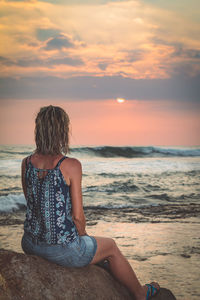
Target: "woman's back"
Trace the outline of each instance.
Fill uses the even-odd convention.
[[[25,232],[29,234],[36,241],[42,241],[48,244],[65,244],[74,241],[79,236],[71,216],[71,201],[69,187],[60,169],[61,163],[67,159],[63,155],[51,157],[34,154],[33,156],[27,158],[26,163],[25,179],[26,187],[27,209],[26,219],[24,225]]]
[[[60,159],[64,156],[62,155],[41,155],[36,153],[31,156],[31,162],[34,166],[35,167],[39,169],[51,169],[55,168]]]

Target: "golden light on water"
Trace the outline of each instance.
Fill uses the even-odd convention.
[[[125,99],[121,98],[117,98],[117,102],[120,103],[124,103]]]

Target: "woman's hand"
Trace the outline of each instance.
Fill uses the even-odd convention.
[[[75,218],[72,214],[72,218],[75,224],[77,229],[80,236],[87,235],[85,228],[86,224],[84,214],[82,218],[83,219],[79,219]]]

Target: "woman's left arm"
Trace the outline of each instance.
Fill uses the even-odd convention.
[[[72,206],[72,218],[75,224],[78,231],[79,235],[87,235],[85,227],[86,227],[86,222],[83,208],[82,193],[82,167],[80,161],[74,158],[68,158],[68,160],[65,160],[61,166],[61,171],[63,171],[65,177],[66,175],[64,166],[66,164],[69,176],[70,186],[70,191]]]

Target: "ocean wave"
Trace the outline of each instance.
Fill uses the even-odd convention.
[[[157,223],[182,222],[193,223],[194,221],[193,217],[198,217],[195,222],[199,223],[198,219],[200,214],[200,204],[189,203],[191,204],[175,204],[153,205],[140,205],[136,206],[130,205],[112,205],[114,206],[106,205],[92,205],[84,207],[87,222],[87,226],[92,226],[96,225],[99,221],[108,222],[136,223],[146,223],[144,222]],[[22,215],[20,211],[14,213],[10,212],[0,214],[0,226],[22,224],[24,223],[24,210]]]
[[[115,220],[122,222],[136,223],[141,222],[151,222],[155,223],[164,222],[170,222],[179,219],[184,219],[194,217],[199,217],[200,213],[200,204],[196,203],[190,203],[188,204],[172,204],[138,205],[117,205],[111,206],[107,205],[89,206],[85,207],[86,218],[93,221],[104,220],[108,222]]]
[[[108,204],[106,205],[88,205],[84,206],[84,209],[87,210],[108,210],[125,209],[133,209],[146,207],[146,205],[130,204]],[[153,205],[152,203],[152,206],[158,206],[158,204]]]
[[[8,175],[2,174],[1,176],[0,174],[0,179],[20,179],[21,177],[21,175]]]
[[[27,151],[19,151],[5,150],[0,150],[0,153],[3,154],[12,155],[10,156],[20,155],[27,156],[31,154],[33,152]]]
[[[140,188],[139,186],[133,183],[133,180],[129,179],[130,180],[122,181],[114,181],[110,184],[109,184],[102,186],[101,187],[101,188],[103,191],[112,193],[123,192],[127,193],[132,192],[138,191]]]
[[[123,157],[127,158],[142,157],[166,157],[170,156],[189,157],[196,157],[200,156],[200,147],[167,147],[145,146],[90,146],[92,147],[87,146],[79,147],[70,147],[70,153],[79,155],[84,156],[89,156],[106,157],[110,158],[115,157]],[[2,157],[9,156],[14,157],[17,155],[23,156],[27,156],[32,153],[32,149],[28,149],[23,152],[20,148],[19,150],[15,148],[11,149],[1,148],[0,150],[0,154]]]
[[[158,203],[132,203],[127,203],[121,204],[112,203],[98,204],[94,205],[88,204],[84,205],[84,209],[86,216],[87,220],[93,221],[104,220],[110,222],[110,220],[119,220],[119,218],[121,222],[160,222],[161,218],[163,223],[165,218],[167,221],[177,219],[184,219],[190,217],[199,217],[200,213],[200,204],[198,203],[165,203],[162,204]],[[23,194],[14,195],[10,194],[10,195],[0,197],[0,216],[4,216],[6,218],[0,224],[0,225],[4,225],[7,223],[9,223],[6,216],[11,216],[15,219],[16,212],[24,211],[26,208],[26,202],[25,198]],[[13,224],[15,224],[16,220],[13,220]],[[24,219],[24,213],[23,216]]]
[[[25,198],[23,194],[11,194],[4,196],[0,196],[0,213],[6,213],[15,211],[23,209],[26,207],[26,202]]]
[[[130,179],[125,181],[118,180],[120,181],[113,181],[112,183],[101,185],[93,185],[83,188],[83,194],[87,194],[92,192],[105,193],[110,194],[122,193],[129,193],[134,192],[140,190],[140,187],[132,182],[134,181]]]
[[[5,193],[10,194],[10,191],[12,193],[17,191],[21,191],[23,189],[21,187],[17,186],[12,186],[10,187],[4,188],[0,188],[0,193],[4,193],[5,195]]]
[[[11,213],[15,211],[24,210],[26,207],[26,202],[25,198],[23,194],[8,194],[10,195],[0,196],[0,213]],[[121,204],[117,205],[113,204],[106,204],[104,205],[88,205],[84,206],[84,209],[108,209],[128,208],[132,208],[137,207],[137,205],[125,204]]]
[[[96,147],[85,147],[71,148],[71,153],[75,153],[85,155],[90,155],[102,157],[123,157],[127,158],[142,157],[164,157],[173,156],[186,157],[191,156],[193,157],[200,156],[200,148],[166,148],[150,146],[145,147],[145,146],[140,147],[138,146],[133,147],[129,146],[125,147],[103,146],[100,146]]]
[[[124,173],[120,174],[120,173],[115,174],[117,173],[113,173],[107,172],[108,173],[103,172],[101,173],[96,174],[99,176],[105,177],[103,178],[108,178],[106,177],[110,178],[114,178],[117,177],[115,178],[123,177],[124,178],[126,176],[130,176],[130,173]]]

